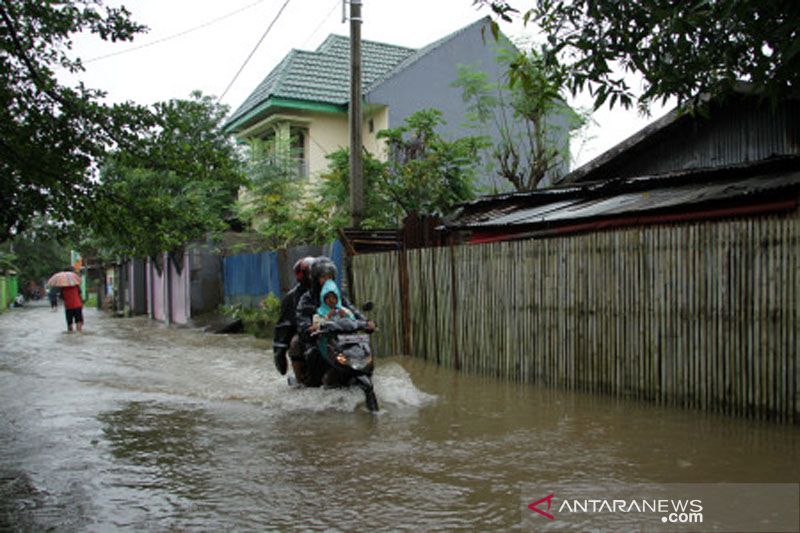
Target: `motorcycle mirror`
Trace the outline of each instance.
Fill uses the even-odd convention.
[[[362,308],[365,312],[368,312],[372,310],[374,306],[373,302],[369,301],[365,303]]]

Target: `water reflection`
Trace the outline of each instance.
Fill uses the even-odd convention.
[[[114,457],[122,463],[126,462],[148,470],[142,477],[152,480],[143,488],[163,488],[188,497],[199,497],[208,492],[208,470],[212,465],[213,457],[204,434],[208,430],[209,416],[204,410],[197,408],[173,407],[151,401],[129,401],[122,409],[100,413],[97,418],[103,425],[102,431]]]

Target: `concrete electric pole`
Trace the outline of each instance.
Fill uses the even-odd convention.
[[[350,6],[350,39],[351,61],[351,84],[349,118],[350,140],[350,189],[351,211],[351,227],[359,228],[363,218],[364,208],[364,193],[362,141],[362,80],[361,57],[361,14],[362,0],[349,0]]]

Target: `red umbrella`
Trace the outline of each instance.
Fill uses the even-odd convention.
[[[63,271],[55,274],[49,278],[47,284],[53,287],[67,287],[80,285],[81,281],[80,276],[73,272],[69,271]]]

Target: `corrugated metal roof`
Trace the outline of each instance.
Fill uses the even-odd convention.
[[[519,226],[549,225],[589,219],[655,212],[674,211],[704,204],[732,202],[789,188],[800,191],[800,170],[789,170],[770,174],[760,174],[709,182],[685,183],[686,176],[681,175],[682,181],[670,183],[663,179],[648,180],[637,178],[600,184],[591,184],[584,188],[569,187],[562,190],[563,195],[551,194],[549,202],[543,194],[509,195],[501,199],[495,198],[493,204],[489,202],[465,204],[458,215],[445,224],[450,229],[477,229]],[[553,194],[560,189],[552,189]]]
[[[696,114],[677,108],[560,179],[558,183],[573,183],[646,174],[656,174],[765,160],[775,156],[800,155],[800,147],[796,140],[799,131],[800,101],[797,97],[783,99],[775,105],[770,103],[749,84],[742,82],[736,84],[732,93],[723,98],[704,94],[700,98],[704,112]]]

